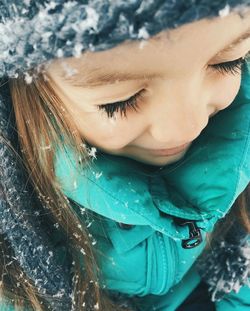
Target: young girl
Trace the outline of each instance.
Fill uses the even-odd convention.
[[[250,47],[250,1],[131,1],[44,1],[2,2],[1,7],[0,48],[1,62],[0,141],[1,299],[1,310],[135,310],[146,311],[197,310],[250,310],[250,252],[249,243],[250,221],[249,211],[250,151],[250,63],[248,58]]]

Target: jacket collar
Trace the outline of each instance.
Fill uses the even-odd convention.
[[[147,225],[176,239],[186,239],[190,236],[187,226],[181,227],[174,222],[175,217],[196,220],[198,226],[207,232],[211,230],[218,219],[224,217],[240,193],[245,189],[250,179],[250,104],[250,69],[246,64],[243,68],[241,87],[235,99],[231,105],[213,117],[197,139],[193,143],[183,158],[173,164],[167,165],[160,171],[152,172],[148,166],[131,159],[105,154],[98,151],[90,166],[78,168],[75,153],[66,145],[65,152],[57,150],[55,160],[55,173],[65,195],[81,205],[117,222],[138,225]]]

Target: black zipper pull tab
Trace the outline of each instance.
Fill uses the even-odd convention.
[[[133,225],[127,224],[119,222],[118,225],[120,228],[127,230],[131,229],[135,226]]]
[[[182,246],[184,249],[188,249],[193,248],[199,245],[202,241],[203,240],[202,237],[199,226],[198,228],[195,220],[191,220],[179,218],[175,218],[176,223],[180,226],[185,226],[186,224],[189,228],[189,238],[187,239],[182,240]]]

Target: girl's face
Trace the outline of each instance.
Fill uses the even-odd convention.
[[[222,18],[201,20],[170,31],[165,31],[147,40],[139,42],[127,42],[107,51],[99,52],[87,52],[77,57],[57,59],[49,64],[47,70],[48,77],[58,95],[71,115],[85,141],[103,151],[110,154],[128,157],[144,163],[160,166],[172,163],[183,157],[192,141],[197,138],[208,123],[210,117],[231,104],[238,92],[241,80],[240,67],[240,58],[246,56],[250,49],[250,38],[245,33],[250,31],[250,10],[242,18],[235,13]],[[173,148],[189,143],[184,150],[174,155],[163,155],[155,150]],[[243,34],[245,38],[234,45],[231,44]]]

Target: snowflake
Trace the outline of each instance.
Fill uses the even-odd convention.
[[[86,253],[84,249],[82,247],[80,251],[83,255],[86,255]]]
[[[98,172],[100,173],[95,173],[95,178],[98,179],[102,176],[102,172]]]
[[[25,77],[25,81],[27,84],[31,84],[33,79],[31,75],[30,75],[26,72],[24,73]]]
[[[227,4],[223,9],[219,11],[219,16],[222,18],[226,17],[230,12],[230,6]]]
[[[138,34],[138,39],[143,39],[145,40],[149,38],[150,37],[148,32],[147,31],[145,27],[143,27],[139,29]]]
[[[97,149],[94,147],[92,147],[87,151],[89,156],[95,159],[96,159],[96,155]]]

